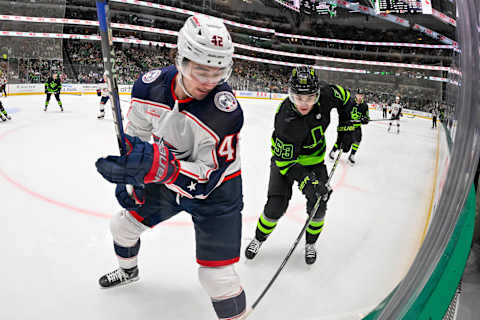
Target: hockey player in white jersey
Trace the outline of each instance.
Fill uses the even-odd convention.
[[[126,131],[126,144],[129,150],[126,155],[101,158],[96,163],[97,169],[108,181],[117,184],[116,193],[117,199],[124,209],[112,218],[111,224],[114,246],[120,268],[102,276],[99,281],[101,287],[108,288],[138,280],[137,256],[140,248],[140,235],[145,231],[183,211],[191,215],[195,230],[196,258],[199,265],[198,276],[201,284],[210,297],[214,309],[219,319],[239,319],[245,315],[246,297],[239,277],[234,268],[240,253],[242,220],[241,211],[243,207],[242,183],[238,142],[238,135],[243,125],[243,112],[230,87],[226,82],[232,70],[233,44],[229,33],[221,20],[205,16],[190,16],[178,33],[176,64],[159,70],[153,70],[141,76],[134,84]],[[133,191],[128,190],[127,185],[133,185]],[[152,137],[155,143],[149,143]],[[176,244],[164,244],[171,247]]]
[[[105,115],[105,106],[109,99],[110,99],[110,95],[108,90],[106,74],[104,72],[103,78],[104,82],[100,84],[100,88],[97,89],[97,95],[101,97],[101,99],[99,105],[99,112],[97,116],[98,119],[103,119]]]
[[[400,97],[397,96],[395,99],[395,102],[391,104],[391,116],[388,129],[387,128],[387,132],[390,132],[393,121],[394,122],[396,123],[397,131],[396,133],[399,134],[400,130],[400,118],[402,111],[402,107],[400,103]]]

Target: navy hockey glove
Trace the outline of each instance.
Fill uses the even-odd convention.
[[[303,179],[299,181],[299,190],[308,198],[312,198],[316,199],[321,198],[325,202],[329,201],[330,196],[333,191],[329,184],[325,183],[318,179],[315,173],[311,172],[310,174],[306,175]]]
[[[101,96],[101,89],[98,89],[96,90],[97,96]]]
[[[145,192],[143,186],[127,186],[124,184],[117,184],[115,191],[115,195],[120,205],[124,208],[128,210],[132,210],[137,209],[144,204],[145,200]]]
[[[95,165],[100,174],[108,181],[117,184],[128,184],[138,186],[148,183],[165,183],[169,184],[174,182],[178,176],[180,165],[174,154],[164,145],[163,141],[153,144],[143,141],[139,138],[126,135],[126,143],[128,151],[126,155],[120,156],[110,156],[98,159]]]

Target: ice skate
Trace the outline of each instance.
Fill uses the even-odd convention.
[[[305,260],[306,264],[310,265],[314,263],[315,263],[317,256],[315,245],[316,244],[306,244],[305,247]]]
[[[97,116],[97,119],[104,119],[105,113],[105,111],[104,110],[100,110]]]
[[[348,161],[351,166],[355,165],[355,154],[350,154],[348,158]]]
[[[257,240],[255,237],[249,244],[246,249],[245,251],[245,255],[247,259],[254,259],[263,243],[264,242]]]
[[[58,106],[60,107],[60,111],[63,112],[64,110],[62,106]]]
[[[1,112],[0,114],[0,119],[3,121],[7,121],[7,119]]]
[[[329,154],[330,161],[331,160],[335,160],[335,158],[336,158],[338,154],[338,150],[335,150],[335,151],[332,149]]]
[[[99,283],[102,288],[110,288],[127,284],[139,280],[138,271],[138,266],[130,269],[125,269],[119,268],[111,272],[106,274],[99,279]]]

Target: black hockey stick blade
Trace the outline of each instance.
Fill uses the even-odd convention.
[[[96,3],[100,34],[101,36],[101,42],[104,67],[107,79],[108,89],[113,102],[112,104],[112,111],[119,148],[122,155],[126,154],[127,152],[125,141],[125,134],[123,128],[118,86],[116,78],[115,61],[115,54],[113,48],[113,44],[112,31],[110,27],[110,22],[108,0],[97,0]]]

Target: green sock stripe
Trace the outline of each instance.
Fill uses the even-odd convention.
[[[309,224],[309,226],[316,227],[320,227],[324,225],[324,220],[320,220],[322,221],[311,221]]]
[[[273,228],[277,225],[277,221],[270,221],[265,218],[263,212],[260,217],[259,221],[261,221],[263,225],[265,225],[267,227]]]
[[[264,228],[260,221],[260,219],[257,225],[257,228],[263,233],[267,235],[273,232],[274,228],[274,227],[270,229]]]
[[[358,144],[352,144],[352,150],[356,150],[354,151],[358,150],[359,146]]]
[[[310,228],[309,226],[306,230],[307,232],[308,233],[312,235],[316,235],[321,233],[323,229],[323,227],[320,228],[315,230]]]

